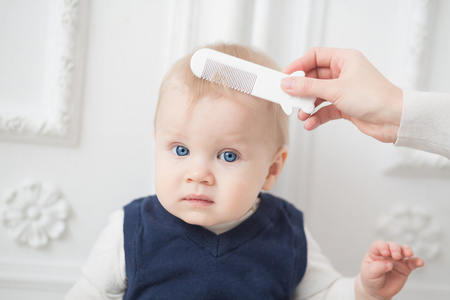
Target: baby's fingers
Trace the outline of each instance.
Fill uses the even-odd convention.
[[[382,260],[387,258],[391,258],[395,260],[400,260],[406,258],[413,257],[413,251],[409,245],[404,245],[402,246],[394,242],[375,241],[371,246],[370,251],[370,255],[372,259],[378,260]]]
[[[398,260],[402,259],[405,257],[404,255],[402,246],[394,242],[388,242],[389,250],[390,253],[387,255],[383,255],[386,256],[393,258],[391,259]]]
[[[425,264],[424,260],[422,258],[416,257],[412,257],[414,258],[410,258],[406,260],[405,260],[407,267],[412,271],[416,269],[424,266]]]
[[[391,252],[388,242],[380,241],[376,241],[371,244],[371,245],[369,253],[368,253],[371,258],[375,260],[384,260],[384,258],[389,257]]]
[[[394,242],[389,242],[388,245],[389,243],[390,256],[395,260],[400,260],[406,258],[410,258],[414,256],[414,253],[412,249],[409,245],[404,245],[400,246],[400,245]]]
[[[401,245],[403,255],[405,256],[403,257],[409,258],[414,256],[414,253],[412,249],[409,245],[403,245],[402,247]]]

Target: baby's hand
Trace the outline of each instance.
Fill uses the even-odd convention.
[[[409,275],[414,269],[424,266],[424,260],[418,257],[413,257],[413,251],[409,245],[405,245],[401,246],[393,242],[375,241],[371,246],[370,250],[363,259],[360,273],[357,284],[361,286],[364,291],[359,291],[367,294],[374,299],[390,299],[400,291],[406,282]]]

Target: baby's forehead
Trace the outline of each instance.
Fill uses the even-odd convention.
[[[181,77],[179,76],[170,76],[172,77],[167,79],[161,92],[159,102],[167,102],[179,100],[185,101],[190,106],[196,106],[200,100],[206,98],[212,101],[215,99],[223,99],[227,101],[233,102],[244,107],[248,107],[261,112],[271,110],[271,103],[267,101],[223,86],[218,84],[203,80],[199,83],[194,84],[190,84]]]
[[[278,144],[283,144],[276,136],[281,135],[280,131],[280,122],[277,118],[278,114],[274,112],[274,103],[253,96],[240,93],[226,94],[206,92],[197,97],[194,97],[188,87],[175,82],[167,85],[167,90],[161,95],[159,107],[155,121],[155,128],[163,129],[169,127],[180,129],[192,129],[192,124],[200,124],[209,132],[215,128],[223,128],[219,126],[229,126],[231,134],[237,125],[242,133],[249,131],[255,133],[269,144],[274,143],[274,147],[278,147]],[[191,123],[193,119],[199,119],[203,121]]]
[[[219,122],[227,126],[233,126],[236,121],[243,125],[251,123],[257,124],[260,129],[266,131],[271,119],[268,115],[268,112],[265,107],[265,100],[261,100],[244,94],[237,97],[233,95],[226,95],[206,93],[198,97],[191,97],[186,89],[177,87],[167,92],[161,100],[158,119],[163,120],[171,120],[176,123],[185,122],[187,127],[194,118],[210,122],[204,126],[206,127]]]

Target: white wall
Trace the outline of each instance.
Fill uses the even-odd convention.
[[[152,122],[159,84],[165,71],[175,59],[202,44],[219,40],[251,44],[265,50],[284,66],[312,46],[358,48],[390,79],[403,87],[449,92],[450,64],[449,22],[450,3],[445,1],[374,1],[340,0],[229,1],[185,0],[155,1],[133,0],[62,1],[0,0],[0,54],[0,92],[0,191],[2,208],[8,208],[7,199],[23,199],[41,189],[38,199],[47,200],[58,191],[62,195],[53,207],[58,206],[55,224],[49,232],[59,236],[39,248],[15,241],[9,234],[14,223],[7,222],[4,213],[0,225],[0,299],[49,299],[60,299],[79,274],[79,268],[106,222],[109,214],[133,199],[153,192],[152,149]],[[274,192],[289,199],[305,212],[310,230],[336,268],[349,277],[357,274],[362,256],[375,238],[394,238],[415,244],[427,258],[427,267],[415,273],[398,299],[447,299],[450,295],[450,257],[445,250],[450,246],[447,216],[450,211],[450,168],[447,160],[381,144],[359,132],[346,121],[335,121],[313,132],[305,132],[300,121],[293,118],[291,125],[291,153],[284,173]],[[32,41],[29,35],[41,37]]]

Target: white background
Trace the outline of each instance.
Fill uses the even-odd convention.
[[[60,190],[70,208],[65,231],[59,238],[42,247],[35,248],[12,240],[4,223],[0,223],[0,299],[61,299],[79,275],[79,269],[111,213],[135,198],[153,193],[153,156],[152,125],[159,85],[166,70],[177,58],[206,43],[217,41],[236,42],[260,47],[283,67],[313,46],[352,48],[362,51],[379,70],[399,86],[427,91],[450,92],[450,20],[450,1],[283,0],[221,1],[168,0],[18,1],[0,0],[0,196],[12,191],[20,192],[27,181],[52,184]],[[379,224],[398,210],[411,217],[399,226],[406,229],[398,234],[398,239],[435,247],[437,254],[430,255],[425,268],[414,273],[397,299],[450,299],[449,215],[450,211],[450,170],[448,160],[382,144],[360,133],[348,121],[334,121],[312,132],[303,131],[301,122],[293,118],[291,124],[291,152],[284,173],[273,192],[287,198],[305,212],[308,227],[336,268],[348,277],[358,274],[361,258],[375,239],[392,235],[395,228],[380,230]],[[14,131],[4,124],[11,120],[25,119],[30,124],[52,119],[51,128],[67,128],[62,132],[44,135],[38,124]],[[414,224],[414,211],[421,211],[428,217],[423,229],[408,230]],[[75,68],[57,68],[60,57],[70,57]],[[431,237],[424,234],[427,225],[441,231]],[[54,120],[60,111],[66,112],[66,124]],[[62,9],[74,16],[71,24]],[[61,73],[69,84],[61,86]],[[0,204],[5,207],[6,195]],[[69,22],[72,29],[64,31]]]

